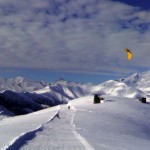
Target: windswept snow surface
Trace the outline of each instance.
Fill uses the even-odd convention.
[[[137,150],[149,150],[150,146],[150,104],[148,103],[144,104],[135,99],[119,97],[105,96],[105,101],[101,104],[93,104],[93,96],[89,96],[81,98],[69,102],[67,105],[61,105],[57,107],[50,108],[43,110],[27,115],[9,118],[4,120],[0,122],[0,148],[2,149],[17,150],[15,149],[30,150],[28,149],[37,150],[79,150],[113,150],[111,149],[120,150],[130,150],[128,149]]]
[[[58,113],[59,109],[59,106],[57,106],[52,108],[39,111],[26,115],[19,116],[15,117],[7,118],[0,121],[0,149],[12,149],[16,150],[18,145],[23,144],[24,140],[25,139],[30,138],[30,136],[26,137],[26,135],[31,135],[28,133],[31,133],[39,129],[45,123],[54,118],[54,116]],[[24,138],[22,138],[23,136]],[[19,144],[18,142],[19,140]]]
[[[61,106],[61,108],[59,112],[59,117],[61,118],[56,117],[50,122],[49,122],[43,126],[43,130],[36,133],[36,137],[33,139],[29,141],[27,141],[27,144],[22,146],[21,149],[25,150],[26,149],[30,149],[35,150],[39,149],[46,150],[50,149],[55,150],[93,150],[93,147],[88,143],[84,137],[80,136],[76,131],[73,121],[75,113],[75,110],[68,110],[66,104],[65,106]],[[38,141],[42,141],[42,143],[40,142]]]
[[[150,146],[150,115],[149,117],[150,109],[150,103],[144,104],[140,103],[138,100],[134,99],[119,97],[105,96],[105,101],[101,104],[93,104],[93,97],[87,97],[70,102],[76,109],[75,124],[78,132],[89,141],[90,144],[93,145],[96,150],[102,149],[107,150],[113,150],[111,149],[120,150],[130,150],[128,149],[137,150],[149,150]]]

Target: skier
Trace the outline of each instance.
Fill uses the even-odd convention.
[[[59,111],[56,115],[56,118],[57,116],[60,120]]]

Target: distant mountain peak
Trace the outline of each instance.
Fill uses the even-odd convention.
[[[4,78],[6,79],[0,78],[0,92],[7,90],[11,90],[15,92],[31,92],[45,87],[46,85],[47,87],[47,83],[42,82],[32,81],[28,79],[21,76],[16,76],[18,77],[10,78]]]
[[[14,78],[15,82],[19,83],[24,81],[24,77],[18,76]]]
[[[134,73],[134,74],[129,77],[132,77],[137,79],[141,76],[140,75],[139,73]]]

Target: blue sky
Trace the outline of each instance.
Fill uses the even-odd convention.
[[[129,5],[139,7],[141,9],[146,10],[150,10],[150,1],[148,0],[143,0],[145,1],[139,0],[112,0],[115,1],[119,1]]]
[[[142,1],[138,0],[61,0],[0,0],[0,77],[7,77],[22,76],[36,80],[42,80],[50,82],[62,78],[73,81],[99,83],[109,79],[116,79],[124,77],[136,72],[141,72],[149,70],[150,64],[150,49],[149,51],[150,41],[149,37],[150,33],[150,4],[149,0]],[[133,59],[128,62],[126,55],[123,51],[124,48],[128,48],[132,50],[133,54]]]

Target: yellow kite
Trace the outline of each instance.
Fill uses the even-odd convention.
[[[133,55],[131,51],[129,49],[125,48],[124,51],[127,52],[127,56],[128,60],[131,60],[133,56],[131,55]]]

